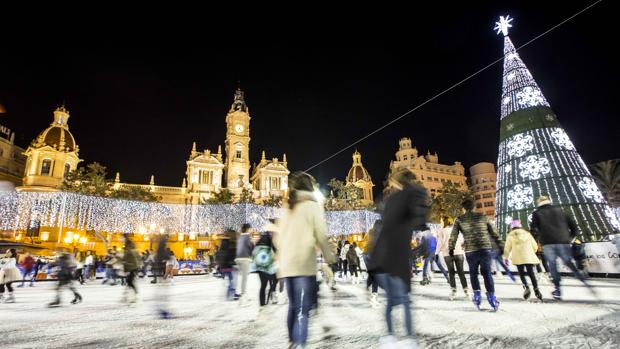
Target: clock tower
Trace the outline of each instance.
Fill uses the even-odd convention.
[[[250,182],[249,173],[250,169],[249,152],[249,144],[250,140],[249,133],[249,127],[250,119],[249,110],[244,100],[244,93],[239,87],[235,93],[234,100],[226,117],[227,128],[225,146],[226,157],[225,166],[226,184],[227,188],[233,191],[238,191]]]

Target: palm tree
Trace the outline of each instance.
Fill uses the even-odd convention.
[[[609,160],[597,163],[592,166],[593,176],[597,184],[611,206],[616,207],[620,206],[620,161],[617,159],[613,160]]]

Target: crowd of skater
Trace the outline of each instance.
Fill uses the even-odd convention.
[[[410,171],[399,171],[389,178],[390,193],[386,198],[381,217],[361,242],[335,237],[329,238],[321,204],[314,194],[316,183],[310,175],[300,172],[291,174],[289,199],[281,217],[256,231],[247,223],[238,230],[228,229],[222,237],[220,245],[212,259],[213,273],[225,281],[225,299],[247,306],[255,299],[261,309],[271,304],[288,303],[287,328],[291,348],[305,347],[307,340],[311,310],[317,307],[319,284],[322,280],[331,291],[338,292],[338,283],[365,284],[369,294],[369,304],[375,308],[380,306],[379,287],[385,292],[385,317],[387,332],[379,341],[384,348],[415,348],[415,343],[410,295],[413,277],[418,274],[418,263],[422,268],[421,286],[431,284],[434,265],[445,278],[447,299],[457,300],[457,277],[465,298],[471,300],[476,308],[481,309],[485,297],[491,311],[500,309],[501,297],[495,291],[494,270],[517,282],[508,265],[515,264],[525,300],[533,295],[542,302],[545,297],[539,287],[541,274],[553,283],[552,299],[562,300],[561,275],[558,269],[558,259],[595,295],[582,270],[583,252],[576,243],[577,228],[571,217],[553,205],[551,198],[542,196],[537,199],[537,207],[527,228],[518,219],[511,222],[511,230],[503,241],[486,215],[474,212],[474,202],[467,199],[463,202],[463,214],[455,219],[444,217],[440,228],[427,225],[429,210],[427,191],[415,182]],[[135,278],[152,276],[152,284],[163,284],[158,293],[158,314],[163,318],[173,317],[166,305],[167,290],[180,263],[167,245],[166,235],[161,235],[155,251],[138,252],[131,239],[127,238],[122,251],[110,250],[101,260],[88,252],[84,255],[63,252],[49,265],[56,269],[57,293],[49,307],[60,306],[62,289],[68,288],[73,294],[73,305],[82,302],[83,298],[74,282],[81,284],[95,282],[96,270],[103,266],[105,270],[104,284],[125,286],[122,302],[134,305],[141,300]],[[10,249],[0,260],[0,301],[15,302],[13,285],[23,286],[28,275],[31,286],[45,263],[28,255],[21,259],[23,274],[17,269],[19,259],[15,249]],[[399,305],[404,307],[405,337],[398,341],[392,320],[392,309]],[[247,286],[251,274],[256,274],[261,284],[256,298],[248,293]],[[483,296],[478,274],[482,276],[485,292]],[[469,281],[465,274],[465,261],[468,267]]]

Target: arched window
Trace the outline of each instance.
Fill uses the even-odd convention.
[[[41,175],[44,176],[49,176],[51,172],[52,160],[50,159],[45,159],[42,161],[41,170]]]
[[[66,163],[64,167],[64,171],[63,176],[65,178],[67,177],[71,170],[71,165],[68,163]]]

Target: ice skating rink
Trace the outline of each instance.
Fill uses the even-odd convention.
[[[40,282],[34,287],[15,288],[16,303],[0,305],[0,348],[286,348],[288,344],[285,324],[287,305],[270,305],[258,313],[258,276],[251,274],[249,288],[252,301],[246,306],[240,306],[238,302],[224,302],[225,282],[212,276],[178,276],[171,286],[151,285],[146,279],[138,279],[143,301],[133,308],[121,303],[123,287],[102,285],[100,280],[78,287],[85,301],[77,305],[68,304],[72,297],[65,289],[62,307],[49,309],[45,305],[54,298],[55,282]],[[448,301],[448,286],[438,274],[430,286],[420,286],[417,278],[414,287],[414,321],[420,347],[433,348],[620,348],[620,279],[593,279],[600,302],[573,278],[564,278],[564,302],[550,300],[551,285],[543,280],[541,289],[546,299],[543,305],[536,300],[523,301],[521,286],[502,276],[496,277],[498,297],[502,303],[499,312],[491,313],[485,301],[480,312],[459,292],[460,299]],[[383,317],[384,307],[371,308],[364,285],[338,284],[336,293],[321,285],[318,313],[311,318],[309,348],[378,348],[378,338],[386,332]],[[159,292],[166,290],[169,295],[168,305],[175,318],[167,320],[159,319],[155,310]],[[394,312],[396,329],[402,334],[402,309],[396,308]]]

